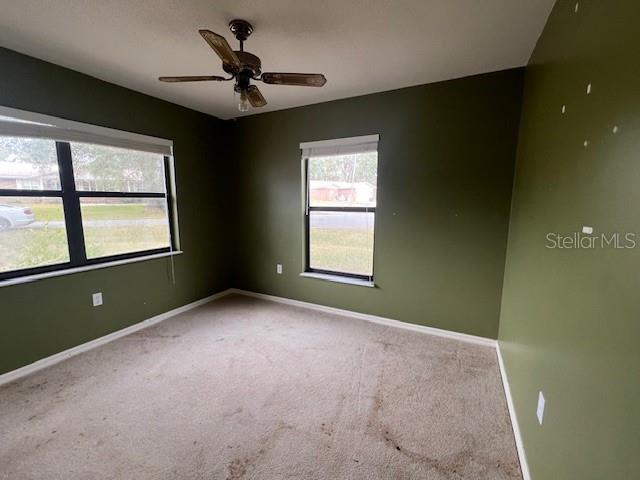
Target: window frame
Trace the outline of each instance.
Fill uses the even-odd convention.
[[[40,274],[92,266],[116,261],[139,258],[157,254],[173,252],[180,249],[177,243],[177,218],[174,211],[175,199],[175,189],[173,185],[173,165],[171,156],[163,155],[163,169],[165,184],[165,192],[135,192],[91,191],[77,190],[74,177],[71,148],[71,143],[82,143],[49,139],[55,143],[61,190],[4,189],[0,189],[0,197],[55,197],[61,199],[64,217],[69,255],[69,261],[60,263],[0,272],[0,281],[8,280]],[[94,258],[87,258],[83,228],[80,199],[93,197],[125,198],[161,198],[165,199],[169,232],[169,246],[160,248],[143,250]]]
[[[349,278],[370,282],[374,282],[375,268],[375,235],[377,199],[376,194],[376,207],[350,207],[328,206],[310,206],[309,156],[303,156],[304,205],[304,227],[305,231],[304,240],[304,273],[316,274]],[[374,224],[372,254],[372,268],[371,275],[366,275],[349,272],[312,268],[310,264],[310,259],[311,255],[310,246],[311,233],[310,226],[310,220],[311,212],[318,212],[316,211],[370,213],[374,213]]]

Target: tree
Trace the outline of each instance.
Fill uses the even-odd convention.
[[[71,143],[72,160],[76,181],[86,180],[96,189],[106,191],[142,191],[161,192],[165,190],[163,155],[92,144]],[[55,173],[58,167],[55,140],[14,137],[0,137],[0,162],[31,165],[39,174]]]
[[[72,147],[72,158],[76,179],[88,179],[94,181],[98,190],[111,191],[135,191],[160,192],[164,191],[164,176],[163,155],[123,149],[98,145],[74,143]]]
[[[313,157],[309,159],[309,180],[322,181],[351,182],[349,183],[365,182],[376,186],[377,180],[377,152],[368,152],[355,154],[323,157]]]
[[[57,167],[57,157],[56,153],[55,142],[50,140],[15,137],[0,137],[0,162],[17,163],[25,163],[33,165],[35,169],[42,173],[50,172]]]

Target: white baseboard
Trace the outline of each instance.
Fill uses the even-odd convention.
[[[512,426],[515,439],[516,447],[519,460],[523,477],[523,480],[531,480],[531,476],[529,470],[519,425],[512,397],[504,363],[501,352],[499,343],[497,343],[496,348],[499,367],[506,398]]]
[[[182,313],[223,297],[232,293],[230,289],[220,292],[147,319],[125,328],[63,351],[42,359],[30,364],[9,372],[0,375],[0,385],[8,383],[47,367],[51,366],[64,360],[140,330],[159,323],[178,314]]]
[[[270,295],[243,290],[232,288],[229,292],[280,303],[311,309],[328,313],[336,314],[364,320],[375,323],[402,329],[468,342],[487,347],[495,348],[497,343],[494,339],[455,332],[431,327],[413,324],[378,316],[351,311],[337,308]]]

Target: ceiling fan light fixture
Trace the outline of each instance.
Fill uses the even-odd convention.
[[[238,110],[241,112],[247,112],[249,109],[249,104],[248,100],[247,91],[243,89],[240,92],[238,106]]]

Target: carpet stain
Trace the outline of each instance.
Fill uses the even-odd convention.
[[[223,413],[223,418],[229,418],[242,413],[245,410],[241,407],[239,407],[237,408],[231,412],[229,412]]]
[[[391,449],[397,452],[413,462],[422,464],[436,471],[447,478],[462,478],[458,476],[463,468],[472,458],[472,452],[467,449],[457,452],[452,456],[435,459],[402,446],[398,436],[381,418],[385,403],[383,399],[383,395],[380,386],[384,384],[381,380],[378,384],[378,388],[374,396],[372,406],[367,424],[370,429]],[[378,378],[382,380],[382,371]]]
[[[377,340],[373,342],[380,345],[382,345],[384,353],[388,351],[392,348],[401,348],[399,347],[401,346],[396,343],[391,342],[383,340]]]
[[[237,458],[230,463],[228,467],[228,473],[227,480],[237,480],[242,478],[246,475],[248,466],[250,462],[248,458]]]
[[[321,425],[320,429],[322,433],[328,436],[332,436],[334,434],[334,430],[333,426],[327,424],[323,422]]]
[[[179,338],[183,335],[177,333],[171,334],[160,333],[157,329],[147,329],[142,331],[134,333],[129,337],[134,338],[140,340],[145,340],[157,338],[160,339],[172,339]]]
[[[268,434],[262,437],[257,443],[262,447],[252,453],[243,455],[236,458],[231,461],[228,466],[228,474],[225,480],[238,480],[243,478],[247,475],[248,471],[255,467],[259,460],[265,456],[269,450],[273,449],[277,443],[278,439],[287,432],[293,431],[294,427],[279,420],[275,429]],[[228,448],[234,448],[230,444]]]

